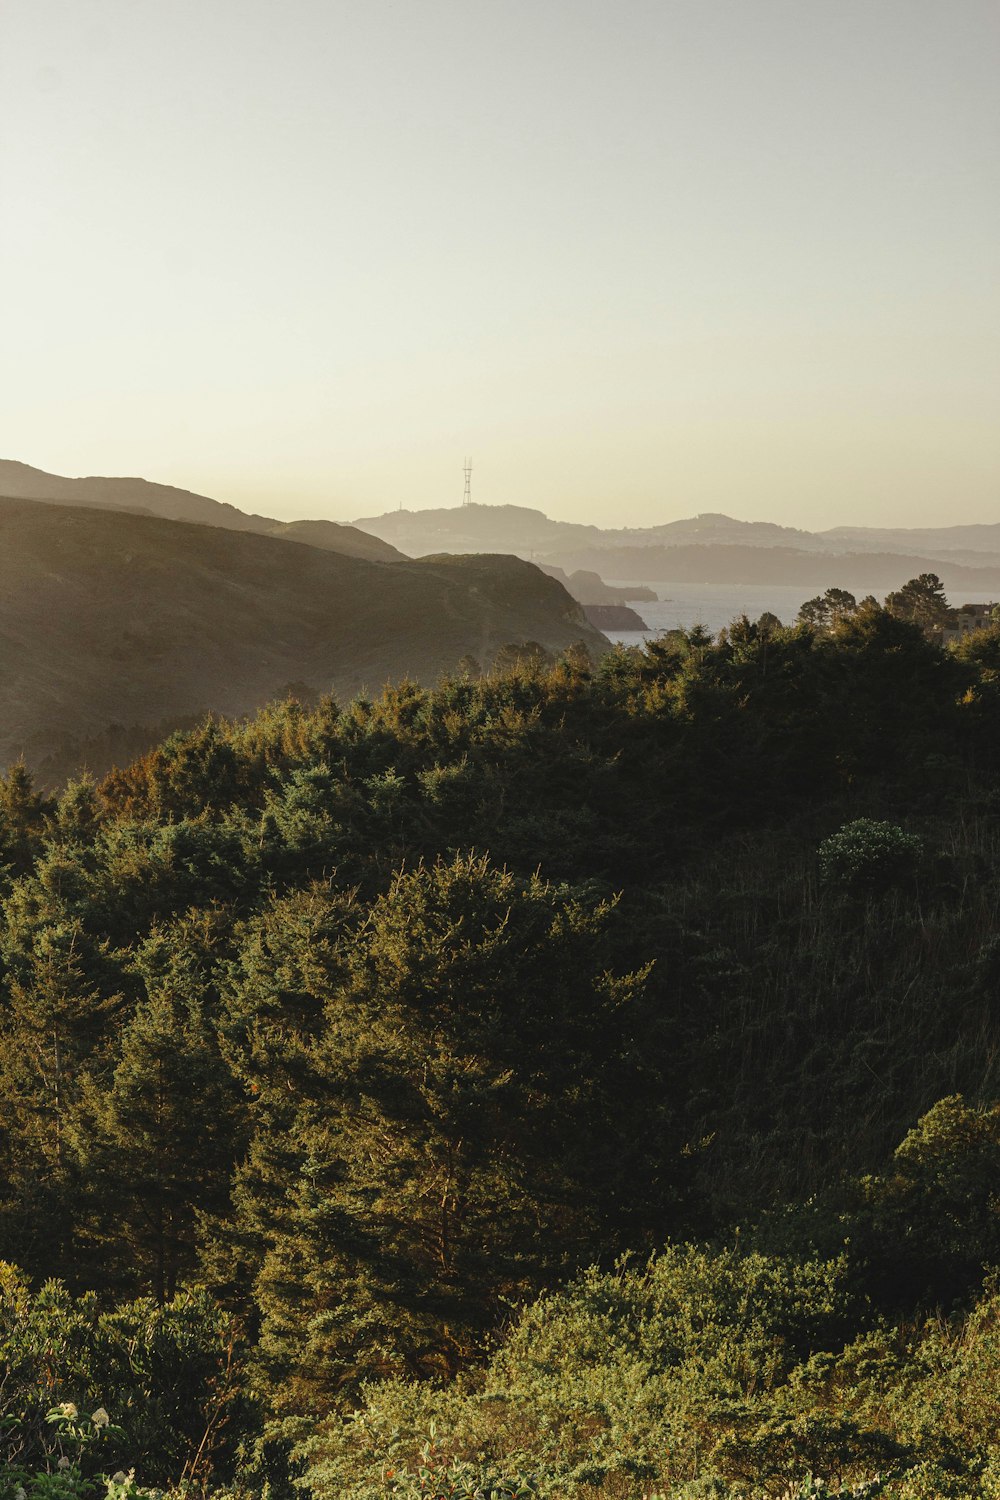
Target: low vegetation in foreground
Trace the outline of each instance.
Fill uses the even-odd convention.
[[[977,632],[945,651],[912,622],[870,604],[792,628],[740,620],[715,640],[693,630],[590,663],[583,652],[347,703],[277,704],[247,722],[200,724],[97,783],[83,777],[48,797],[15,765],[0,783],[0,1500],[120,1499],[153,1490],[234,1500],[419,1500],[476,1496],[611,1500],[883,1495],[899,1500],[1000,1496],[1000,1083],[1000,629]]]

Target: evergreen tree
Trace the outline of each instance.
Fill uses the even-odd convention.
[[[108,1085],[93,1076],[87,1079],[72,1135],[76,1158],[87,1183],[87,1239],[97,1260],[108,1256],[107,1223],[115,1223],[111,1272],[132,1288],[151,1292],[160,1303],[171,1298],[196,1265],[198,1215],[219,1211],[226,1201],[236,1144],[237,1114],[234,1088],[198,999],[161,988],[137,1008],[122,1037],[117,1061]]]
[[[5,865],[15,873],[23,873],[31,868],[32,861],[41,841],[48,804],[34,789],[33,777],[22,760],[10,767],[6,774],[0,774],[0,873]]]
[[[69,1137],[79,1097],[83,1066],[99,1051],[110,1015],[120,1006],[120,996],[105,997],[86,981],[76,949],[80,931],[72,925],[42,930],[20,972],[8,976],[6,1004],[0,1017],[0,1140],[5,1157],[0,1254],[15,1259],[27,1256],[40,1273],[58,1274],[65,1271],[73,1238],[75,1174]]]
[[[886,609],[897,618],[915,623],[925,630],[936,630],[947,624],[951,616],[942,582],[936,574],[926,573],[918,576],[904,584],[901,589],[888,595],[885,602]]]
[[[244,1226],[259,1242],[257,1296],[264,1318],[262,1346],[275,1374],[285,1373],[284,1401],[299,1410],[332,1398],[340,1386],[377,1371],[452,1372],[468,1359],[507,1299],[543,1283],[568,1265],[617,1245],[631,1195],[645,1194],[645,1219],[661,1228],[669,1218],[673,1185],[659,1180],[665,1148],[656,1029],[643,1002],[643,977],[615,978],[608,971],[613,909],[603,902],[513,878],[474,858],[400,876],[346,948],[344,972],[325,988],[323,1029],[310,1044],[295,1118],[275,1099],[266,1110],[236,1194]]]

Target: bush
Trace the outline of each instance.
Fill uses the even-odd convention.
[[[164,1307],[144,1299],[103,1312],[92,1294],[74,1298],[61,1283],[51,1282],[33,1293],[17,1269],[0,1263],[0,1367],[4,1372],[0,1401],[0,1466],[29,1473],[46,1472],[55,1453],[54,1479],[70,1477],[68,1466],[58,1467],[58,1458],[70,1456],[82,1479],[138,1464],[143,1483],[166,1486],[184,1479],[199,1480],[211,1470],[221,1479],[233,1474],[237,1438],[255,1426],[255,1407],[247,1392],[240,1344],[233,1320],[203,1294],[182,1295]],[[76,1411],[101,1415],[76,1418]],[[106,1424],[109,1410],[116,1425]]]
[[[858,819],[847,824],[820,844],[818,854],[823,883],[857,894],[877,894],[904,883],[915,875],[924,853],[920,839],[892,823],[868,819]]]
[[[799,1418],[793,1374],[815,1349],[838,1348],[855,1319],[842,1261],[802,1265],[778,1258],[673,1246],[640,1269],[588,1273],[566,1289],[527,1308],[485,1371],[442,1388],[399,1380],[366,1386],[363,1406],[348,1423],[332,1416],[300,1450],[313,1500],[382,1500],[437,1496],[444,1479],[516,1496],[518,1483],[539,1500],[637,1500],[662,1488],[671,1496],[694,1475],[740,1488],[749,1469],[768,1476],[760,1494],[779,1496],[820,1461],[872,1471],[885,1454],[886,1442],[847,1421]],[[424,1475],[440,1486],[421,1489]]]

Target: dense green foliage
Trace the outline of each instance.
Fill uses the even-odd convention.
[[[999,1259],[1000,632],[984,632],[946,653],[908,619],[835,601],[815,625],[738,621],[714,642],[700,630],[614,653],[597,668],[573,653],[553,667],[526,657],[487,677],[389,689],[375,702],[276,705],[244,724],[210,723],[176,734],[128,768],[42,796],[20,766],[0,780],[0,1257],[14,1265],[0,1287],[11,1458],[60,1482],[45,1422],[59,1403],[111,1413],[109,1431],[74,1463],[78,1479],[119,1470],[146,1485],[230,1486],[276,1499],[296,1474],[319,1500],[473,1493],[619,1497],[795,1494],[882,1480],[898,1498],[1000,1494],[996,1290],[983,1279]]]

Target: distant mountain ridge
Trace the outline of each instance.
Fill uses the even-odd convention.
[[[792,547],[806,551],[830,552],[857,551],[923,553],[925,549],[1000,554],[1000,523],[959,525],[936,528],[872,528],[843,526],[816,532],[765,521],[746,521],[713,511],[644,527],[610,528],[553,520],[537,509],[512,505],[476,505],[413,511],[399,510],[357,520],[354,526],[402,546],[404,538],[415,556],[432,541],[460,540],[469,551],[481,540],[506,543],[517,553],[574,546],[619,547],[740,544],[761,547]]]
[[[74,478],[48,473],[18,461],[0,459],[0,496],[151,514],[171,519],[306,541],[311,545],[382,560],[444,552],[509,552],[526,558],[571,547],[708,546],[789,547],[812,552],[892,552],[933,558],[941,554],[955,564],[1000,563],[1000,522],[912,528],[840,526],[816,532],[765,521],[744,521],[719,512],[706,512],[645,527],[608,527],[554,520],[540,510],[516,504],[453,506],[412,511],[402,508],[359,519],[352,526],[315,518],[284,523],[193,492],[140,478],[94,476]]]
[[[946,555],[958,561],[987,557],[992,561],[1000,561],[1000,523],[975,523],[936,528],[876,528],[838,527],[820,534],[834,546],[865,550],[894,550],[902,548],[923,554]]]
[[[457,554],[510,554],[566,574],[588,574],[586,587],[563,576],[571,592],[585,604],[612,602],[622,594],[606,580],[655,583],[800,584],[807,589],[832,585],[879,592],[895,588],[916,572],[937,572],[948,590],[970,597],[1000,594],[1000,523],[913,528],[839,527],[819,532],[709,512],[644,527],[607,527],[554,520],[538,509],[516,505],[467,505],[411,511],[402,508],[359,520],[354,527],[316,518],[283,523],[189,491],[136,478],[65,478],[10,460],[0,460],[0,494],[44,502],[143,514],[306,543],[311,546],[373,561]]]
[[[521,506],[473,506],[413,512],[399,511],[357,521],[356,525],[419,556],[430,550],[473,550],[487,544],[565,571],[588,570],[608,579],[656,582],[801,583],[807,588],[852,577],[858,587],[893,589],[915,572],[937,571],[949,588],[1000,590],[1000,524],[907,529],[842,527],[819,533],[760,521],[743,521],[718,513],[708,513],[642,528],[602,528],[552,520],[539,511]]]
[[[398,560],[405,555],[388,543],[355,528],[324,520],[282,522],[260,515],[242,512],[232,505],[193,492],[137,478],[92,476],[78,479],[54,475],[14,460],[0,460],[0,496],[50,503],[154,515],[171,520],[294,539],[348,555],[386,561]]]
[[[583,546],[599,544],[604,534],[599,527],[552,520],[540,511],[517,505],[473,505],[410,511],[402,509],[355,521],[356,528],[388,541],[406,551],[410,542],[421,555],[439,551],[471,552],[483,550],[501,550],[527,557],[532,551],[546,551],[565,543]]]
[[[352,526],[316,518],[284,523],[190,491],[138,478],[91,476],[77,479],[51,474],[17,461],[0,459],[0,496],[125,511],[291,539],[351,555],[380,560],[444,553],[504,552],[565,567],[563,560],[589,549],[710,547],[787,548],[823,554],[879,553],[921,558],[954,567],[1000,567],[1000,522],[912,528],[840,526],[816,532],[765,521],[744,521],[719,512],[706,512],[645,527],[606,527],[552,519],[539,509],[517,505],[450,506],[414,511],[401,508],[357,520]],[[588,565],[607,576],[614,558],[605,557]]]
[[[799,546],[805,549],[827,550],[819,534],[766,522],[743,522],[716,512],[640,528],[610,528],[553,520],[539,510],[513,505],[475,505],[416,511],[399,510],[357,520],[354,526],[389,541],[415,556],[447,545],[449,549],[469,551],[483,546],[502,547],[523,556],[569,548],[589,547],[739,543],[756,546]]]

